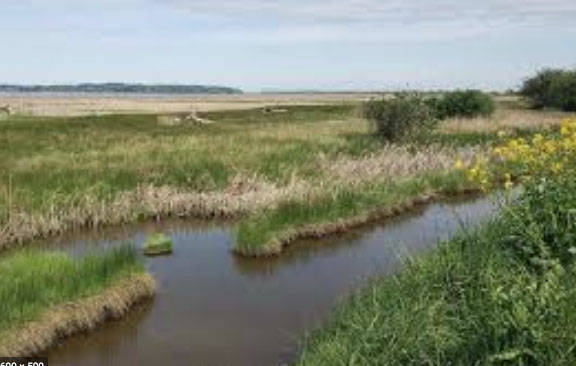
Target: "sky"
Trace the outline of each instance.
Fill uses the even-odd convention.
[[[315,89],[320,90],[376,90],[474,88],[501,90],[517,87],[525,77],[544,67],[576,67],[576,0],[199,0],[0,0],[0,83],[35,84],[92,82],[132,82],[223,85],[239,87],[247,91]]]

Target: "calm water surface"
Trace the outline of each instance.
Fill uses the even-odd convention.
[[[88,250],[105,248],[127,242],[142,243],[147,234],[160,230],[170,234],[174,240],[174,255],[146,259],[149,270],[160,283],[156,298],[124,319],[107,324],[95,332],[70,339],[47,354],[51,365],[98,366],[217,365],[282,365],[294,361],[298,353],[298,342],[304,334],[322,323],[340,300],[371,277],[388,274],[398,268],[403,258],[433,247],[438,240],[447,239],[464,225],[479,222],[495,212],[496,206],[489,198],[431,204],[414,213],[400,216],[382,225],[374,225],[347,234],[318,241],[304,241],[294,244],[282,257],[262,260],[240,258],[230,252],[235,235],[233,226],[201,224],[193,221],[171,221],[65,236],[53,241],[49,246],[66,250],[79,255]]]

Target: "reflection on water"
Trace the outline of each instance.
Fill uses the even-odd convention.
[[[131,241],[141,245],[147,234],[163,230],[174,239],[174,255],[147,259],[149,269],[159,282],[159,290],[156,299],[123,320],[106,325],[97,332],[73,338],[48,354],[52,365],[155,365],[168,363],[173,365],[276,365],[292,361],[297,354],[297,342],[304,333],[321,323],[340,300],[370,277],[387,274],[398,268],[402,258],[419,252],[452,235],[464,225],[485,218],[495,211],[495,206],[488,198],[464,202],[449,202],[422,207],[419,211],[390,220],[384,225],[374,225],[345,234],[320,240],[298,242],[279,257],[264,259],[249,259],[233,255],[230,250],[235,236],[233,225],[212,225],[186,221],[168,221],[62,237],[47,245],[79,254]]]

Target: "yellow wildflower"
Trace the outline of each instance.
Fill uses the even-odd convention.
[[[455,163],[454,168],[458,170],[462,170],[464,167],[464,163],[461,161],[463,160],[457,159]]]

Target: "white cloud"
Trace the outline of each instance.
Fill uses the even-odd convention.
[[[313,41],[317,39],[327,40],[384,39],[417,39],[466,37],[486,33],[493,33],[504,30],[576,28],[576,0],[480,0],[474,1],[460,0],[248,0],[155,0],[185,9],[198,16],[210,16],[216,19],[234,20],[256,24],[264,24],[270,32],[253,31],[252,40],[293,39]]]

